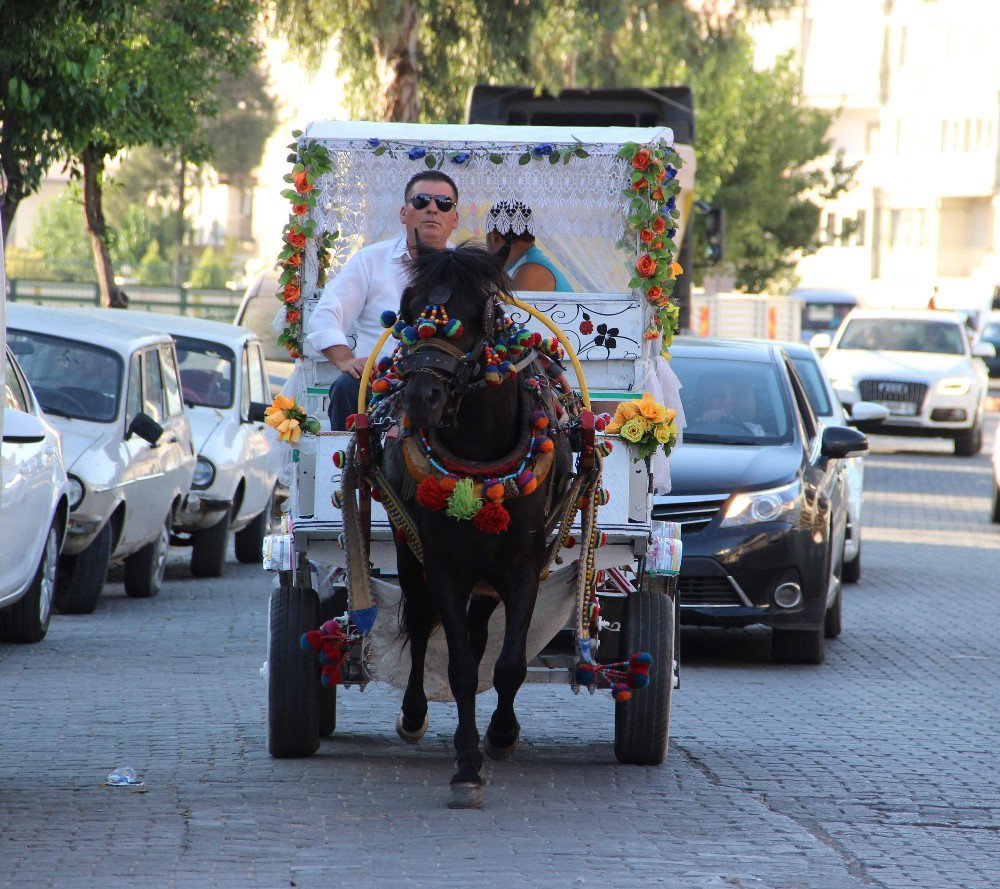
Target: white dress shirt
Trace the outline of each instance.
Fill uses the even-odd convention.
[[[350,345],[348,335],[353,333],[356,343],[353,349],[356,357],[365,358],[370,355],[384,329],[379,318],[386,309],[398,312],[402,292],[408,282],[407,271],[409,257],[405,236],[375,243],[358,250],[345,264],[336,277],[326,283],[316,308],[309,318],[307,339],[310,346],[319,351],[334,345]],[[395,339],[389,337],[381,353],[390,355],[397,343]]]

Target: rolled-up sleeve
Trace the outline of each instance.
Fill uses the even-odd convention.
[[[350,345],[346,333],[351,331],[364,308],[366,295],[370,282],[370,275],[363,258],[360,254],[355,254],[345,264],[337,276],[325,285],[319,301],[309,320],[307,341],[310,346],[320,352],[328,347],[338,345]]]

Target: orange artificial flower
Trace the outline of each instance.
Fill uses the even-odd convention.
[[[651,196],[653,200],[660,201],[664,201],[664,196],[662,188],[658,187],[653,191]]]
[[[640,232],[640,240],[644,243],[651,243],[656,233],[649,229],[645,229]]]
[[[313,190],[313,186],[308,181],[308,175],[305,171],[301,171],[294,174],[293,180],[297,192],[301,194],[307,194]]]
[[[655,250],[660,250],[664,249],[663,241],[657,241],[651,245],[651,248]]]
[[[290,245],[296,249],[300,249],[304,248],[307,240],[305,235],[301,231],[295,230],[290,230],[286,237],[286,240]]]
[[[683,273],[683,267],[677,262],[672,262],[670,266],[671,277],[675,278]]]
[[[656,180],[662,182],[666,177],[666,171],[665,167],[660,166],[656,174]]]
[[[296,253],[292,255],[292,256],[285,260],[285,264],[289,266],[295,267],[299,267],[302,263],[302,257],[300,253]]]
[[[646,187],[645,181],[640,179],[636,182],[632,183],[631,189],[637,193],[643,191]]]
[[[301,319],[301,315],[299,311],[295,310],[288,310],[285,317],[286,323],[293,324],[298,323]]]
[[[664,220],[661,216],[657,216],[652,225],[653,230],[658,234],[662,234],[666,228],[666,224]]]
[[[301,216],[305,216],[308,212],[308,205],[301,203],[292,206],[292,212],[296,215]]]
[[[650,153],[644,149],[640,149],[633,158],[632,163],[634,168],[638,170],[644,170],[648,165],[651,159]]]
[[[636,269],[641,277],[650,277],[656,272],[657,264],[653,258],[647,254],[643,254],[638,259],[636,263]]]
[[[661,298],[662,294],[662,287],[653,284],[646,292],[646,296],[650,301],[655,302]]]
[[[293,279],[286,284],[283,291],[284,298],[286,302],[293,302],[299,298],[301,291],[296,279]]]

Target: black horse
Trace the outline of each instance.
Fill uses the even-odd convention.
[[[454,517],[433,498],[409,497],[404,503],[419,532],[423,565],[407,542],[396,541],[405,630],[410,640],[412,666],[396,728],[402,739],[415,744],[427,728],[427,700],[423,689],[424,660],[430,632],[440,623],[446,635],[449,655],[448,677],[458,710],[458,727],[454,737],[457,759],[449,806],[478,807],[482,802],[483,760],[475,715],[479,665],[486,646],[488,620],[501,600],[505,607],[505,636],[493,677],[498,700],[485,737],[485,752],[496,760],[512,756],[521,730],[514,711],[514,699],[527,674],[526,641],[546,556],[546,508],[571,469],[570,444],[547,425],[553,407],[542,358],[536,354],[537,337],[500,369],[502,380],[497,384],[497,338],[503,334],[503,310],[498,296],[513,287],[497,257],[476,246],[464,245],[452,250],[421,252],[401,301],[399,325],[408,327],[404,343],[421,324],[437,323],[439,332],[406,349],[398,362],[405,427],[413,453],[456,478],[472,478],[497,497],[499,481],[510,495],[501,502],[509,517],[505,530],[481,530],[475,521]],[[386,469],[395,478],[414,473],[413,460],[403,459],[407,439],[386,450]],[[538,483],[520,492],[510,474],[525,464],[525,453]],[[547,471],[539,470],[539,441],[549,441]],[[488,584],[500,597],[472,595],[477,583]],[[430,487],[448,481],[435,472]],[[443,318],[453,323],[444,336]]]

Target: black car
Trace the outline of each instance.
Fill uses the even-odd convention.
[[[845,458],[867,452],[867,438],[854,428],[821,425],[813,414],[802,383],[785,351],[773,343],[679,337],[671,348],[671,365],[682,383],[681,395],[686,421],[682,444],[671,458],[672,492],[654,499],[653,518],[682,524],[683,556],[679,579],[681,621],[730,628],[762,623],[773,628],[772,652],[778,662],[822,663],[825,640],[840,633],[840,590],[847,517]]]

